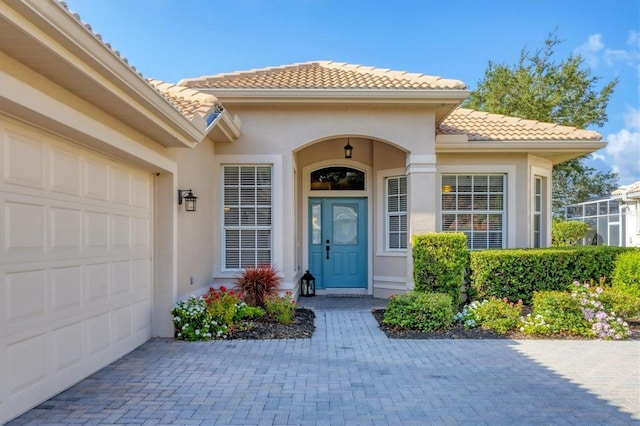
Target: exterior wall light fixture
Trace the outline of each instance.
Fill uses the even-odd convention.
[[[178,205],[182,205],[184,199],[185,211],[190,212],[196,212],[196,201],[198,197],[194,196],[191,189],[186,190],[182,190],[178,189]]]
[[[352,157],[352,155],[353,147],[350,145],[349,138],[348,139],[347,145],[344,146],[345,158],[347,159],[351,159]]]

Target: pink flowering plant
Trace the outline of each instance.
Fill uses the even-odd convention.
[[[601,287],[575,281],[571,287],[571,292],[547,291],[535,292],[533,298],[533,312],[523,319],[521,331],[527,334],[538,334],[543,335],[564,334],[596,338],[606,340],[619,340],[627,338],[629,334],[628,324],[618,317],[615,312],[609,312],[600,300],[600,295],[604,293]]]
[[[593,287],[586,283],[582,283],[575,281],[573,285],[572,297],[580,302],[580,310],[588,322],[591,323],[591,329],[595,337],[599,339],[612,340],[620,340],[629,336],[629,328],[627,323],[617,316],[615,312],[607,312],[599,298],[603,291],[602,287]]]

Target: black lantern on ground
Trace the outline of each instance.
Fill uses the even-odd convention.
[[[315,277],[307,270],[305,274],[301,278],[301,296],[308,297],[315,296],[315,288],[316,284],[315,281]]]
[[[345,158],[348,159],[352,158],[352,154],[353,148],[350,144],[349,139],[348,140],[347,145],[344,146]]]
[[[178,204],[182,206],[184,200],[185,207],[185,211],[192,212],[196,211],[196,201],[198,197],[194,196],[191,189],[186,190],[178,190]],[[186,195],[182,194],[188,192]]]

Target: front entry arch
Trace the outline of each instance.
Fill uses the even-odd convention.
[[[366,197],[354,197],[350,198],[334,197],[309,197],[309,222],[308,237],[309,269],[316,279],[316,285],[318,289],[346,288],[357,289],[366,289],[368,285],[368,216],[367,207],[368,201]]]

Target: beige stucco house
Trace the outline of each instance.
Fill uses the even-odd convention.
[[[13,418],[137,347],[152,336],[173,336],[170,310],[177,299],[204,292],[210,285],[231,284],[241,267],[272,263],[282,272],[283,288],[298,295],[300,278],[307,268],[316,276],[319,293],[360,293],[383,297],[412,288],[411,234],[455,230],[467,233],[470,248],[547,246],[550,242],[551,165],[604,147],[599,133],[458,108],[468,94],[465,84],[457,80],[330,62],[313,62],[184,80],[176,84],[144,79],[132,66],[62,4],[52,0],[6,0],[0,3],[0,352],[0,423]],[[196,211],[188,213],[178,201],[178,190],[190,190],[198,197]],[[343,147],[353,147],[350,159]]]

